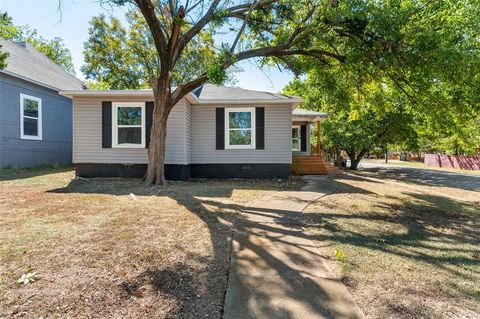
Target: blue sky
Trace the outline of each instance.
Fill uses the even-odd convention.
[[[124,15],[125,9],[116,7],[112,8],[99,5],[98,1],[92,0],[63,0],[63,6],[61,14],[58,10],[58,0],[0,0],[0,11],[7,11],[13,18],[16,25],[28,25],[38,30],[40,35],[48,39],[58,36],[64,39],[65,44],[70,50],[72,54],[74,64],[79,78],[84,78],[79,69],[83,62],[83,44],[86,40],[88,36],[88,23],[92,17],[102,12],[108,15],[112,14],[120,18]],[[243,68],[243,72],[237,75],[238,82],[236,86],[248,89],[267,91],[274,92],[278,92],[292,79],[292,75],[285,71],[281,72],[275,68],[268,68],[260,69],[256,66],[254,61],[246,61],[239,64]]]

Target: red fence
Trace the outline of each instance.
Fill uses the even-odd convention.
[[[424,161],[425,165],[430,166],[442,167],[462,169],[469,170],[480,170],[480,155],[473,156],[449,155],[425,154],[425,158]]]

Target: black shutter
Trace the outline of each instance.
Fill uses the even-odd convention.
[[[216,149],[219,150],[224,150],[225,148],[225,109],[223,108],[216,108]]]
[[[263,107],[256,107],[255,110],[255,117],[256,125],[255,129],[256,141],[256,149],[265,149],[265,131],[264,127],[265,121],[265,108]]]
[[[146,102],[145,105],[145,113],[146,111],[145,118],[145,148],[149,149],[150,137],[150,133],[152,125],[153,115],[154,106],[154,102]]]
[[[301,150],[302,152],[306,152],[307,150],[307,129],[306,125],[301,125]]]
[[[102,148],[111,148],[112,146],[112,102],[103,101],[102,104]]]

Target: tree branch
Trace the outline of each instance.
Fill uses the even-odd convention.
[[[234,55],[234,60],[237,61],[243,60],[256,57],[279,57],[284,56],[299,55],[315,57],[328,57],[336,59],[340,62],[344,62],[346,58],[342,55],[323,50],[306,50],[296,49],[290,50],[283,45],[278,46],[268,47],[255,49],[244,51]]]
[[[236,37],[230,49],[230,53],[233,53],[238,42],[246,27],[248,20],[252,12],[255,8],[257,3],[257,0],[254,0],[249,9],[244,20],[240,29],[238,32]]]
[[[183,6],[180,6],[177,12],[172,12],[173,21],[172,30],[168,45],[168,50],[169,54],[173,57],[174,53],[174,49],[176,45],[177,41],[179,37],[183,21],[185,17],[185,10]]]
[[[166,56],[167,48],[167,37],[163,29],[162,25],[158,19],[155,13],[155,7],[153,3],[149,0],[134,0],[136,4],[139,8],[145,18],[151,32],[157,52],[162,57]]]
[[[242,14],[248,12],[252,5],[254,5],[256,1],[248,3],[247,3],[234,6],[231,7],[226,10],[228,14],[226,15],[229,17],[237,17]],[[256,6],[257,8],[263,7],[279,1],[277,0],[262,0],[264,1],[259,1]]]
[[[175,62],[181,54],[186,45],[199,33],[200,33],[205,26],[210,22],[217,7],[221,0],[214,0],[210,7],[203,17],[186,32],[180,39],[177,46],[175,54],[173,55],[174,59],[173,61]]]
[[[207,82],[208,78],[206,74],[203,74],[199,76],[199,77],[192,81],[180,84],[174,91],[172,94],[172,105],[174,105],[180,101],[184,96],[200,86],[201,85]]]

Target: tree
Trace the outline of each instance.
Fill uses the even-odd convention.
[[[365,114],[366,110],[375,114],[389,113],[399,107],[412,119],[409,123],[415,131],[416,138],[395,142],[399,147],[417,151],[424,149],[452,152],[475,152],[474,146],[480,135],[476,127],[480,120],[480,63],[480,46],[478,42],[478,32],[480,24],[477,18],[480,8],[475,1],[390,1],[357,1],[355,11],[347,0],[330,12],[329,21],[343,21],[349,28],[339,31],[346,34],[340,50],[347,58],[342,64],[331,60],[327,63],[301,58],[290,58],[288,62],[299,74],[305,74],[290,83],[283,93],[300,95],[306,98],[303,108],[326,111],[332,115],[332,121],[342,114]],[[352,130],[362,123],[349,121],[340,121],[339,125],[350,125]],[[351,33],[358,34],[352,38]]]
[[[120,5],[135,5],[142,14],[147,24],[155,47],[159,67],[154,69],[150,75],[150,83],[153,89],[154,101],[153,121],[148,155],[149,161],[145,179],[145,185],[165,185],[164,167],[166,128],[167,119],[174,105],[190,92],[207,81],[219,84],[226,80],[228,68],[238,62],[246,59],[259,57],[283,59],[293,55],[303,55],[321,59],[330,59],[343,60],[344,56],[329,49],[309,46],[306,38],[316,32],[322,17],[318,11],[322,1],[313,1],[257,0],[239,3],[217,0],[206,1],[202,0],[181,2],[176,0],[164,1],[138,0],[110,0],[109,3]],[[214,55],[208,64],[203,65],[199,72],[179,81],[175,89],[171,88],[178,73],[181,59],[185,57],[186,53],[203,34],[217,31],[229,27],[229,32],[235,34],[230,44],[222,43],[220,50],[215,50]]]
[[[51,60],[63,69],[71,74],[75,74],[75,72],[70,51],[68,50],[60,37],[56,37],[50,40],[44,39],[43,37],[39,36],[37,30],[33,29],[28,26],[15,26],[11,17],[5,12],[0,12],[0,38],[15,41],[26,41],[33,45],[36,49],[46,55]],[[0,61],[2,61],[2,57],[0,57]]]
[[[127,27],[123,26],[119,19],[112,17],[108,20],[103,14],[90,20],[89,37],[85,44],[84,55],[86,64],[80,68],[87,78],[95,81],[94,87],[99,87],[105,89],[138,89],[151,87],[150,78],[159,67],[159,62],[152,36],[145,20],[139,11],[131,9],[126,13]],[[193,39],[180,58],[172,76],[172,85],[175,86],[192,78],[200,76],[206,65],[213,63],[215,53],[212,32],[202,32],[198,37]]]
[[[343,111],[328,118],[322,123],[322,146],[327,151],[333,151],[342,150],[346,152],[351,162],[350,168],[356,170],[363,156],[377,148],[384,150],[389,144],[402,142],[416,138],[415,132],[412,126],[412,117],[401,110],[390,111],[383,113],[377,113],[372,109],[364,110],[362,114],[356,114],[352,119],[352,114]]]
[[[2,52],[1,50],[2,46],[0,43],[0,70],[5,69],[7,65],[6,59],[8,58],[9,54],[6,52]]]

